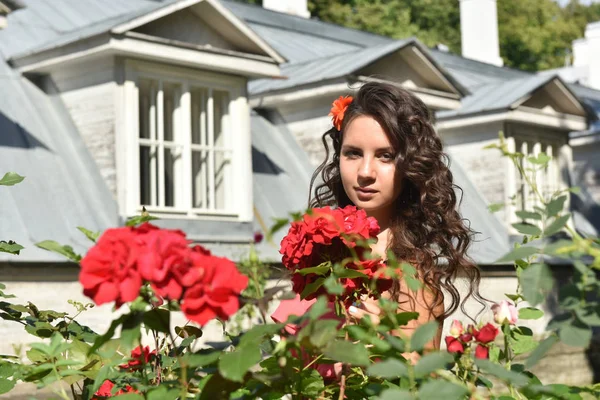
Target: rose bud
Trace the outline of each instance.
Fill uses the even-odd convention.
[[[456,338],[463,334],[464,330],[462,323],[458,320],[453,320],[449,332],[452,337]]]
[[[480,344],[478,344],[475,350],[475,358],[482,359],[488,359],[489,357],[489,348]]]
[[[476,341],[483,344],[486,344],[493,341],[496,337],[498,335],[499,331],[495,326],[490,323],[489,322],[478,331],[475,329],[473,335]]]
[[[511,325],[515,325],[518,319],[518,313],[516,307],[511,303],[505,300],[493,305],[492,310],[494,314],[494,318],[495,322],[499,324],[503,324],[507,323]]]
[[[472,339],[472,334],[468,333],[463,333],[465,334],[460,335],[459,339],[464,343],[467,343],[471,341]]]
[[[451,336],[446,336],[445,339],[447,350],[449,353],[453,353],[462,354],[464,351],[464,347],[462,343],[460,341],[455,338]]]

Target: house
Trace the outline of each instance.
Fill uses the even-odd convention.
[[[83,254],[90,244],[77,226],[96,231],[119,225],[145,208],[159,218],[158,225],[185,230],[189,237],[218,253],[238,260],[246,254],[256,230],[267,231],[273,220],[306,208],[309,182],[314,166],[323,158],[319,137],[331,124],[328,112],[333,99],[372,79],[390,80],[412,91],[436,112],[438,130],[452,159],[451,171],[464,193],[460,211],[478,233],[470,255],[484,270],[483,291],[489,299],[498,299],[517,286],[512,267],[492,264],[511,247],[513,214],[508,204],[514,195],[525,205],[531,205],[530,195],[523,190],[515,170],[495,152],[481,149],[504,131],[511,147],[534,155],[543,150],[557,158],[541,178],[546,192],[567,186],[573,161],[568,132],[585,131],[596,116],[589,103],[600,99],[600,92],[567,82],[558,75],[542,76],[502,67],[497,53],[488,49],[497,33],[493,1],[470,2],[485,10],[475,15],[487,28],[475,42],[464,41],[468,58],[424,46],[416,39],[396,40],[306,18],[306,1],[264,1],[264,7],[216,0],[65,0],[59,2],[22,0],[24,7],[8,15],[6,28],[0,31],[0,102],[0,171],[14,171],[27,177],[23,183],[9,188],[0,187],[0,237],[26,246],[19,256],[0,253],[0,269],[8,291],[47,308],[64,309],[68,298],[83,300],[77,280],[77,268],[59,256],[35,247],[35,243],[48,239],[72,246],[75,251]],[[277,264],[280,233],[257,246],[262,258]],[[102,330],[106,325],[109,306],[83,314],[82,321]],[[477,27],[468,3],[463,1],[465,37],[472,37]],[[0,334],[8,338],[1,350],[10,352],[10,342],[21,340],[16,331],[2,325]],[[487,208],[490,203],[507,203],[507,211],[493,216]],[[578,224],[588,230],[594,226],[582,214]]]
[[[591,122],[589,129],[581,131],[571,132],[569,144],[573,150],[573,184],[581,187],[581,192],[575,199],[578,208],[593,224],[596,230],[600,230],[600,210],[598,206],[600,202],[600,156],[600,121],[596,120]],[[577,87],[583,97],[589,97],[590,105],[596,113],[600,113],[600,99],[596,94],[600,87],[600,20],[587,24],[583,38],[578,39],[573,42],[573,63],[562,68],[539,72],[540,75],[557,74],[568,83],[581,83]]]

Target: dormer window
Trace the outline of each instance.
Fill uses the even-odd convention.
[[[135,204],[130,205],[135,214],[145,207],[150,213],[172,217],[213,217],[237,219],[246,212],[249,193],[241,193],[240,188],[248,187],[239,182],[251,181],[251,173],[246,166],[250,152],[249,143],[241,139],[249,136],[247,100],[243,95],[245,88],[245,79],[204,71],[197,71],[174,68],[164,69],[148,63],[130,62],[127,71],[127,80],[135,100],[131,111],[138,118],[131,117],[135,139],[135,175],[131,181],[135,188],[135,196],[129,195]]]

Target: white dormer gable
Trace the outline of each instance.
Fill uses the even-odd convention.
[[[255,77],[272,77],[280,75],[278,65],[285,62],[284,58],[246,25],[216,0],[183,0],[178,2],[174,2],[137,16],[129,20],[111,25],[108,21],[89,28],[82,35],[78,32],[67,32],[56,40],[24,54],[14,56],[10,61],[20,70],[25,73],[51,73],[58,69],[95,58],[120,56],[142,59],[195,68],[205,68],[242,76]]]
[[[586,112],[581,103],[564,84],[560,79],[555,78],[540,87],[528,96],[521,99],[513,105],[513,108],[537,109],[543,113],[552,114],[563,114],[582,117],[586,117]]]
[[[417,45],[413,44],[408,45],[382,57],[357,71],[356,74],[368,80],[373,77],[395,82],[412,91],[423,99],[427,105],[433,109],[455,109],[460,107],[460,99],[462,95],[456,85],[449,81],[448,77],[437,67]]]

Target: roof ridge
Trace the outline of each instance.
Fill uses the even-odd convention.
[[[273,10],[271,10],[255,4],[249,4],[234,0],[222,0],[222,2],[252,9],[258,9],[263,12],[270,13],[304,22],[314,23],[326,25],[337,29],[351,31],[363,35],[375,38],[395,40],[395,39],[382,35],[354,28],[344,26],[330,22],[321,20],[314,17],[307,18]],[[279,24],[266,23],[263,21],[258,21],[251,18],[244,17],[243,19],[249,21],[262,25],[274,27],[283,28],[289,31],[301,32],[315,36],[324,37],[330,39],[335,39],[342,42],[338,36],[334,38],[328,35],[319,35],[307,30],[295,29]],[[359,45],[358,43],[345,41],[343,42]],[[366,45],[359,44],[364,47]]]

